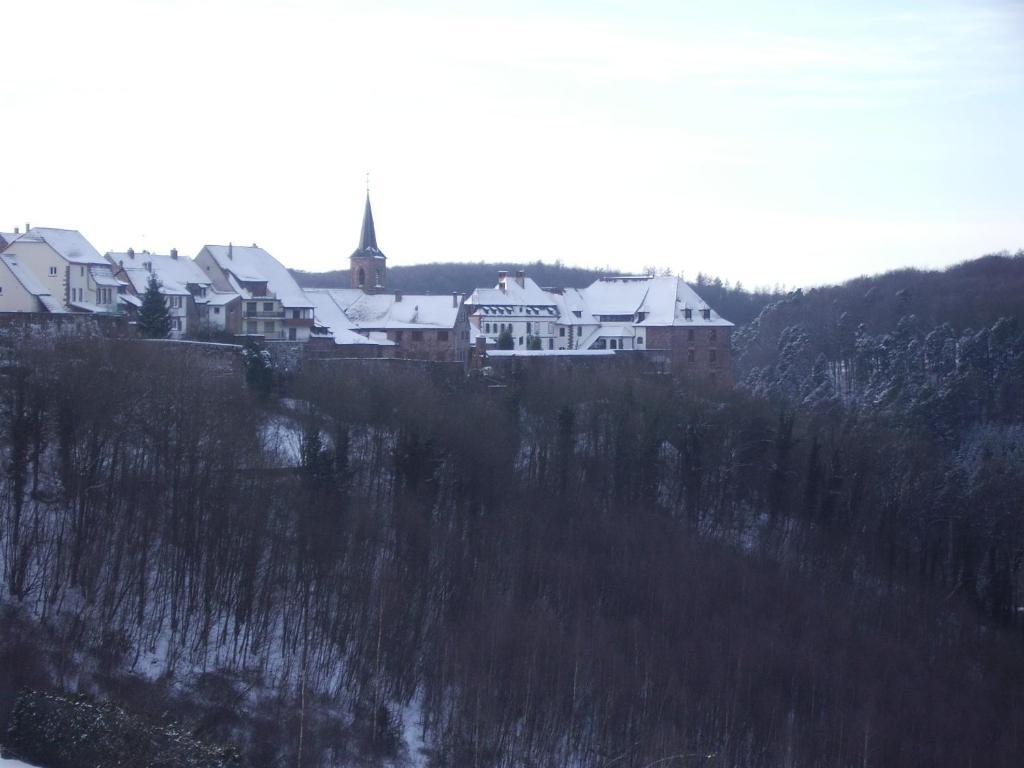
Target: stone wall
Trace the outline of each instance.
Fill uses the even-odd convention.
[[[672,374],[682,377],[711,380],[727,385],[732,385],[733,379],[730,336],[732,327],[702,327],[690,328],[674,327],[648,327],[646,335],[648,351],[663,350],[668,353]]]

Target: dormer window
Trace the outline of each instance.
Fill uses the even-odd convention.
[[[708,308],[706,308],[701,310],[702,316],[704,320],[710,320],[711,310]]]
[[[684,318],[687,320],[692,320],[692,309],[688,308],[687,308],[685,309],[684,310]]]
[[[581,318],[581,310],[573,310],[573,315],[577,318]]]

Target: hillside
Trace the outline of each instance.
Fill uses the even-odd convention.
[[[777,396],[673,386],[668,379],[606,373],[534,372],[502,385],[427,375],[423,367],[392,360],[338,369],[278,369],[269,398],[229,377],[206,375],[168,346],[33,335],[7,339],[0,417],[5,463],[0,509],[0,721],[7,721],[19,689],[85,693],[145,719],[176,719],[186,733],[214,744],[234,745],[250,766],[525,765],[644,766],[684,752],[747,768],[850,765],[1017,766],[1024,723],[1021,592],[1024,531],[1019,515],[1022,418],[994,424],[973,416],[952,444],[936,441],[930,430],[823,397],[808,403]]]

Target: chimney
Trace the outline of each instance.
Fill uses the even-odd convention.
[[[228,250],[227,254],[229,259],[233,259],[233,244],[229,242]]]
[[[170,252],[170,255],[172,259],[177,259],[178,257],[178,252],[176,248],[172,248]]]
[[[395,302],[401,302],[402,300],[402,294],[401,290],[396,289],[395,292]]]
[[[459,305],[459,294],[456,292],[452,292],[452,307],[456,309]]]
[[[127,254],[130,259],[134,259],[135,255],[134,249],[130,247],[129,247],[127,251]]]
[[[25,233],[27,234],[30,230],[30,225],[27,221],[25,227]]]
[[[525,270],[518,270],[516,273],[516,279],[515,277],[516,282],[520,287],[524,287],[525,283]]]
[[[147,271],[152,272],[152,266],[151,262],[144,262],[143,265]]]
[[[20,228],[16,227],[14,229],[14,234],[19,234],[19,229]]]
[[[508,272],[503,270],[498,272],[498,286],[500,290],[504,293],[506,291],[507,285]]]

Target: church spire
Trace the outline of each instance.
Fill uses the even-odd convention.
[[[359,244],[350,257],[350,285],[354,288],[359,288],[371,293],[382,291],[386,286],[386,258],[378,246],[368,190],[367,192]]]
[[[359,246],[358,250],[380,253],[377,244],[375,230],[370,200],[368,190],[367,192],[365,207]]]

